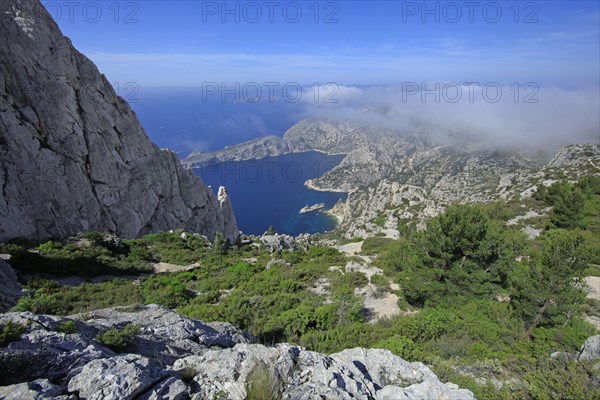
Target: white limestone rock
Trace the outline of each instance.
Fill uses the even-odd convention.
[[[80,373],[71,379],[68,384],[68,392],[76,392],[80,398],[91,400],[128,400],[136,398],[164,377],[165,373],[159,366],[154,364],[145,357],[131,354],[126,354],[104,359],[93,360],[85,366]]]

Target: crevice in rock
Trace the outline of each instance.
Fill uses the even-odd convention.
[[[84,140],[87,153],[85,157],[84,168],[84,172],[85,172],[89,182],[91,191],[98,205],[100,211],[101,217],[110,219],[115,227],[117,226],[112,216],[107,213],[105,208],[96,189],[95,183],[95,179],[92,178],[92,165],[90,157],[90,151],[91,147],[88,135],[89,134],[84,117],[85,112],[81,106],[80,91],[74,88],[78,115],[82,128],[82,135]],[[80,65],[76,63],[78,70]]]
[[[9,177],[8,168],[5,164],[3,167],[3,180],[2,191],[2,195],[6,202],[8,202],[8,196],[7,192]]]
[[[141,236],[141,234],[147,232],[151,232],[152,230],[152,224],[155,219],[158,215],[161,206],[160,195],[153,191],[153,193],[160,199],[158,200],[152,215],[148,220],[146,224],[137,232],[136,236]]]

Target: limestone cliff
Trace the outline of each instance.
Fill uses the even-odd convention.
[[[123,237],[133,237],[157,231],[180,228],[213,237],[219,232],[231,241],[237,240],[238,230],[226,191],[219,199],[190,171],[182,169],[176,154],[160,149],[150,141],[129,105],[115,93],[111,85],[90,60],[76,50],[37,0],[2,0],[1,4],[0,60],[0,242],[16,237],[35,238],[62,237],[89,230],[108,231]]]

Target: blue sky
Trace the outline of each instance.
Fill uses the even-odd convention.
[[[516,10],[513,1],[481,2],[472,11],[465,2],[429,2],[426,6],[431,13],[423,15],[422,2],[382,1],[294,2],[278,1],[271,12],[265,2],[228,2],[226,6],[232,13],[223,15],[223,2],[183,1],[79,1],[77,7],[61,1],[44,1],[65,35],[69,36],[77,48],[92,59],[112,82],[135,82],[142,87],[197,86],[205,82],[298,82],[304,84],[334,82],[340,85],[386,85],[412,81],[498,82],[509,85],[513,82],[535,82],[542,86],[558,86],[566,89],[598,86],[600,65],[599,39],[600,14],[598,1],[554,1],[520,2]]]

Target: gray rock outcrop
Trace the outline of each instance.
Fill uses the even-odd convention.
[[[375,400],[440,398],[466,400],[474,398],[472,393],[451,383],[442,383],[432,371],[422,363],[405,361],[386,350],[350,349],[328,356],[285,344],[269,347],[252,343],[252,337],[225,323],[207,324],[181,316],[168,309],[154,305],[139,307],[117,307],[64,318],[26,313],[0,313],[0,326],[9,321],[27,326],[25,333],[0,351],[0,397],[11,399],[39,399],[43,398],[70,399],[171,399],[244,399],[253,381],[259,378],[273,381],[273,387],[287,400],[326,398]],[[131,322],[141,328],[126,353],[117,354],[95,339],[97,334],[111,328],[122,328]],[[68,334],[59,332],[65,321],[74,321],[77,332]]]
[[[0,312],[4,312],[16,305],[17,301],[21,296],[21,286],[17,279],[14,271],[9,264],[7,264],[4,260],[0,259]]]
[[[370,399],[374,400],[421,399],[437,398],[466,400],[475,398],[472,393],[451,383],[442,383],[432,371],[422,363],[410,363],[405,361],[386,350],[349,349],[329,356],[309,351],[299,347],[284,345],[269,347],[256,344],[251,345],[241,344],[231,349],[210,351],[200,356],[191,356],[176,361],[173,367],[176,370],[190,369],[197,372],[193,380],[199,391],[191,398],[196,399],[215,398],[218,393],[226,393],[228,399],[241,400],[246,398],[249,382],[260,377],[269,381],[269,386],[279,391],[283,400],[309,400],[322,398],[341,399]],[[260,369],[257,375],[256,368]]]
[[[302,249],[307,250],[310,246],[310,235],[306,234],[301,234],[295,237],[285,234],[273,233],[275,234],[264,233],[259,239],[263,246],[271,253],[280,252],[284,250],[295,250]]]
[[[39,379],[34,381],[21,383],[3,387],[0,387],[0,398],[7,400],[35,400],[42,399],[65,400],[76,400],[76,397],[72,395],[60,395],[64,393],[64,389],[57,385],[53,384],[46,379]]]
[[[578,361],[586,361],[591,360],[600,359],[600,335],[595,335],[588,338],[583,345],[577,358]]]
[[[133,354],[126,354],[104,359],[93,360],[84,366],[81,372],[72,378],[68,384],[68,392],[77,392],[80,398],[91,400],[116,399],[128,400],[134,399],[159,382],[166,374],[156,363],[152,363],[148,358]]]
[[[223,228],[222,233],[223,237],[227,239],[232,243],[234,242],[233,238],[237,238],[240,234],[234,215],[233,207],[228,193],[225,187],[221,186],[218,191],[217,198],[219,203],[219,207],[224,216],[230,216],[230,218],[223,218]]]
[[[294,250],[298,249],[296,242],[292,236],[285,234],[265,234],[259,238],[260,240],[267,250],[271,253],[280,252],[284,250]]]
[[[595,165],[594,162],[600,158],[600,146],[595,146],[588,144],[576,144],[570,145],[564,147],[559,150],[548,164],[548,166],[553,167],[570,166],[575,165],[588,164]]]
[[[290,263],[283,259],[282,259],[277,258],[269,260],[269,261],[264,269],[269,270],[275,267],[283,267],[287,268],[292,267]]]
[[[101,74],[90,60],[76,50],[37,0],[3,0],[0,4],[0,233],[0,242],[18,237],[42,239],[53,237],[63,237],[91,230],[111,232],[121,237],[130,238],[153,232],[180,228],[205,235],[211,239],[219,232],[233,243],[239,235],[229,199],[220,199],[190,171],[181,168],[178,158],[174,153],[160,149],[150,141],[129,105],[116,94],[107,78]]]

